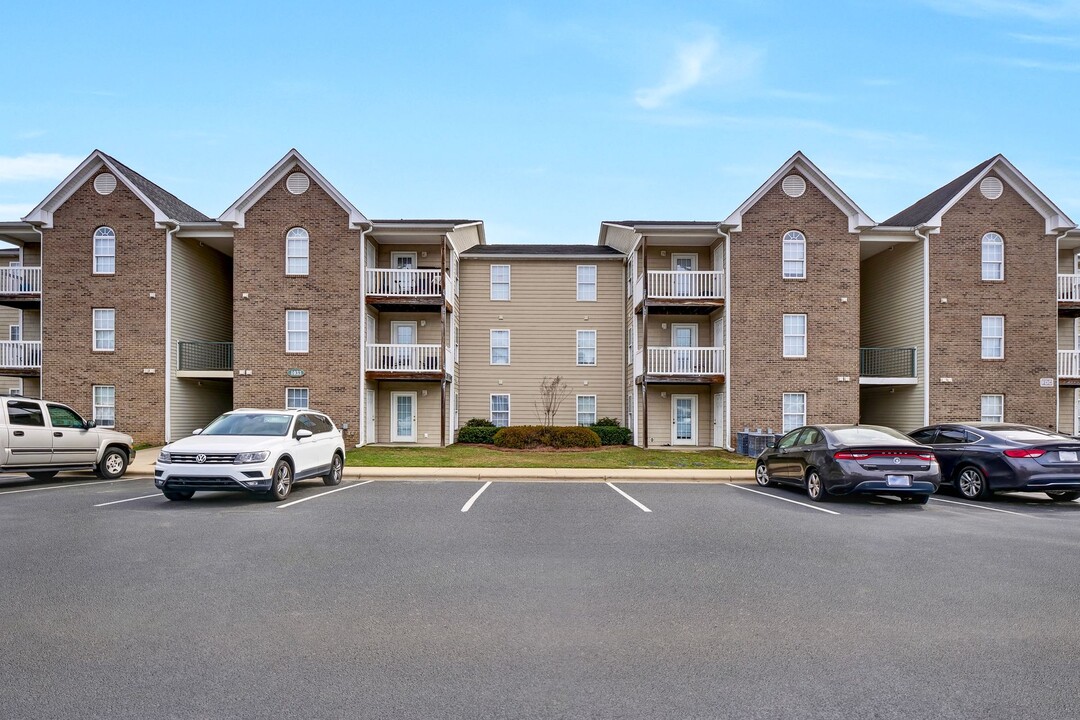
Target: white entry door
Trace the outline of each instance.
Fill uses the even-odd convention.
[[[391,392],[391,442],[415,442],[417,437],[416,428],[416,410],[417,394],[413,392]]]
[[[378,442],[376,426],[376,392],[372,389],[366,389],[366,418],[365,418],[366,432],[365,442],[370,443]]]
[[[697,344],[697,324],[672,324],[672,345],[676,348],[694,348]],[[692,350],[678,350],[674,350],[674,369],[675,373],[687,374],[693,371]]]
[[[416,344],[417,336],[417,325],[415,321],[391,321],[391,341],[394,345],[411,346]],[[393,349],[394,365],[397,370],[415,370],[419,369],[414,352],[414,347],[402,347]]]
[[[672,395],[672,445],[697,445],[697,395]]]
[[[674,254],[672,257],[672,271],[682,271],[675,276],[674,290],[677,297],[692,297],[696,295],[693,278],[685,272],[694,272],[697,268],[697,254]]]
[[[1076,388],[1074,391],[1074,422],[1072,434],[1077,435],[1080,430],[1080,388]]]
[[[713,399],[713,438],[712,443],[714,447],[725,447],[724,413],[724,397],[723,393],[715,393]]]

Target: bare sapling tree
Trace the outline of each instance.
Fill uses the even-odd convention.
[[[539,400],[534,403],[537,415],[544,426],[552,426],[559,409],[563,402],[570,395],[570,389],[559,375],[549,379],[546,375],[540,382],[539,393]]]

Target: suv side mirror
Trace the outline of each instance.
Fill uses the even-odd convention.
[[[777,445],[777,443],[775,439],[770,439],[766,441],[766,448],[771,449],[775,449]]]
[[[299,440],[306,439],[304,438],[312,437],[313,433],[307,429],[300,429],[296,431],[295,437]]]
[[[85,421],[84,424],[85,429],[92,429],[96,427],[96,421],[92,420],[88,420],[90,421]]]
[[[203,432],[203,428],[197,428],[192,431],[192,435],[198,435],[202,433]]]

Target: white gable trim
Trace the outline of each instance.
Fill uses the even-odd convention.
[[[274,184],[282,179],[295,165],[299,165],[302,170],[315,180],[317,184],[333,198],[349,215],[350,228],[355,229],[371,226],[371,222],[343,195],[331,184],[296,150],[292,149],[247,191],[219,216],[218,220],[223,223],[227,223],[239,228],[244,228],[244,218],[246,211],[266,193]]]
[[[776,184],[793,171],[797,170],[849,217],[849,231],[854,233],[867,228],[875,226],[875,222],[848,196],[810,161],[802,152],[797,152],[778,169],[767,181],[724,221],[723,226],[737,232],[742,230],[742,217],[751,208]]]
[[[975,187],[992,171],[1013,189],[1032,207],[1045,218],[1045,234],[1057,234],[1076,227],[1069,217],[1059,208],[1000,153],[960,191],[931,218],[924,223],[922,227],[930,227],[936,232],[941,228],[943,216]]]
[[[53,228],[53,213],[60,207],[81,187],[103,167],[113,174],[142,202],[153,211],[155,223],[160,224],[170,222],[170,218],[143,193],[99,150],[95,150],[30,212],[22,221],[46,228]]]

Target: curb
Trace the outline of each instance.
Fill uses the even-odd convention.
[[[711,483],[724,482],[743,482],[754,481],[753,470],[622,469],[530,468],[436,468],[414,467],[345,467],[344,474],[348,477],[371,480],[458,481],[544,482],[548,481],[573,482]]]

